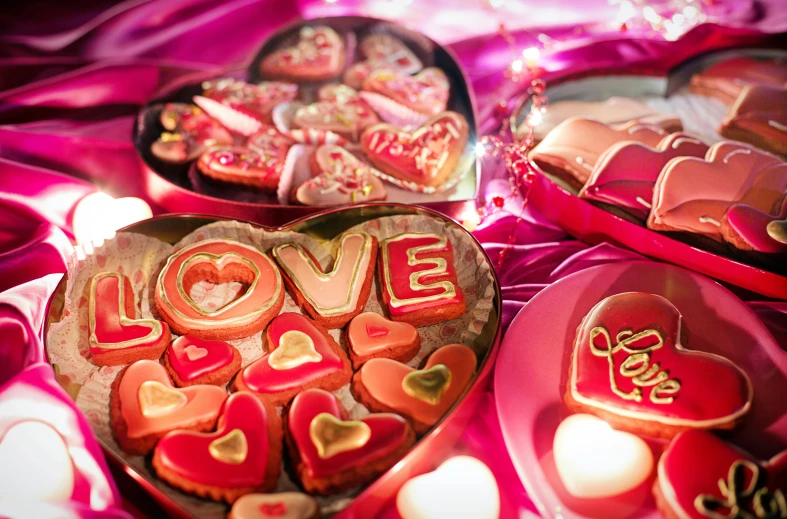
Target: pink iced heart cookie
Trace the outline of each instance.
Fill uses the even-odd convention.
[[[255,187],[268,191],[273,191],[277,189],[291,144],[289,140],[281,136],[273,129],[266,129],[251,136],[247,142],[247,147],[235,146],[214,148],[202,154],[198,160],[196,166],[203,175],[219,181]]]
[[[354,64],[348,68],[343,77],[344,83],[360,90],[364,81],[373,71],[384,68],[402,75],[412,75],[423,68],[423,64],[404,42],[387,33],[367,35],[360,43],[360,52],[366,59]]]
[[[428,120],[423,126],[411,132],[386,124],[375,125],[367,129],[361,137],[361,145],[365,154],[372,164],[385,173],[397,179],[423,186],[437,187],[443,184],[452,173],[463,152],[467,142],[469,129],[466,121],[460,114],[448,111],[437,115]]]
[[[787,253],[787,198],[785,198],[780,213],[775,216],[744,204],[733,205],[725,214],[721,221],[720,230],[723,240],[741,250],[748,250],[771,254]]]
[[[362,131],[366,128],[379,122],[378,117],[366,102],[358,96],[356,92],[348,87],[341,85],[329,85],[320,90],[318,102],[297,109],[292,119],[291,123],[294,128],[303,128],[325,133],[332,132],[351,141],[357,141]]]
[[[223,78],[204,82],[202,85],[203,89],[203,96],[218,102],[222,105],[264,123],[270,123],[272,110],[279,104],[292,100],[298,95],[298,86],[294,84],[273,81],[269,82],[262,82],[256,85],[229,78]],[[208,111],[209,115],[221,120],[220,114],[215,115]]]
[[[726,518],[787,518],[787,451],[783,451],[768,461],[761,461],[706,431],[688,431],[676,436],[658,462],[658,478],[653,487],[656,504],[665,517],[678,517],[688,519]]]
[[[678,310],[665,298],[648,293],[630,292],[611,296],[598,303],[584,318],[576,334],[565,400],[571,411],[598,415],[616,428],[638,434],[669,438],[684,430],[697,429],[729,429],[738,424],[750,409],[753,395],[751,383],[747,375],[726,358],[704,352],[686,350],[683,343],[686,336],[685,325]]]
[[[165,130],[151,146],[151,152],[158,158],[167,162],[176,163],[183,163],[195,159],[209,147],[221,145],[228,145],[233,143],[233,137],[221,124],[206,114],[198,106],[182,103],[167,103],[162,110],[159,119]]]
[[[386,199],[387,193],[382,181],[372,173],[370,165],[360,160],[345,149],[335,145],[323,145],[316,149],[311,158],[311,166],[313,177],[294,189],[292,196],[295,202],[303,205],[318,206],[331,206],[382,200]]]
[[[751,143],[764,150],[783,155],[787,154],[787,85],[772,85],[752,84],[744,88],[723,121],[718,131],[722,136],[739,141]]]
[[[401,362],[409,362],[419,351],[421,340],[416,328],[409,323],[392,321],[379,314],[371,312],[365,312],[357,316],[350,322],[347,333],[348,352],[356,370],[367,361],[376,358],[389,358]]]
[[[223,341],[211,341],[184,334],[171,343],[164,358],[165,364],[176,385],[182,387],[198,384],[209,384],[221,386],[227,383],[241,367],[241,357],[239,352],[231,345]]]
[[[443,71],[435,67],[425,69],[413,76],[406,76],[387,69],[373,71],[363,83],[363,90],[387,97],[404,106],[419,113],[430,116],[443,112],[446,108],[450,93],[450,82]]]
[[[345,59],[345,50],[343,38],[334,30],[326,26],[305,26],[300,29],[297,42],[293,46],[277,50],[265,57],[260,64],[260,71],[264,76],[288,79],[295,81],[320,81],[330,79],[338,76],[344,67]]]

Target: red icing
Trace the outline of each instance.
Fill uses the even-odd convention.
[[[709,432],[703,431],[687,431],[677,436],[672,442],[659,461],[659,483],[661,491],[678,516],[693,519],[706,519],[711,516],[701,513],[694,502],[700,496],[707,496],[704,501],[713,500],[738,504],[740,511],[738,516],[727,507],[723,506],[715,511],[721,517],[744,517],[743,513],[749,513],[745,517],[765,517],[756,514],[753,505],[753,496],[758,491],[766,487],[771,494],[776,491],[787,492],[787,451],[767,462],[763,462],[725,442]],[[744,491],[752,483],[753,473],[748,467],[741,471],[742,477],[737,486],[738,492],[724,497],[720,488],[720,481],[729,486],[729,476],[731,465],[740,460],[748,461],[757,465],[760,473],[758,483],[747,496]],[[787,517],[787,509],[782,509],[780,514],[766,516],[768,517]]]
[[[264,515],[277,517],[278,516],[283,516],[287,512],[287,508],[284,502],[278,502],[276,503],[263,503],[259,505],[259,509]]]
[[[382,337],[388,335],[389,331],[387,328],[374,325],[370,324],[366,324],[366,332],[369,338],[375,338]]]
[[[644,293],[625,293],[608,297],[595,306],[585,318],[577,333],[574,351],[573,381],[577,390],[572,392],[575,399],[587,399],[586,405],[605,408],[609,411],[625,416],[632,412],[641,414],[639,418],[690,427],[713,428],[735,419],[747,410],[751,404],[752,390],[747,376],[732,363],[721,357],[702,352],[678,349],[682,316],[669,301],[661,297]],[[651,330],[657,331],[663,339],[663,346],[650,352],[648,366],[658,365],[659,370],[667,374],[667,379],[680,382],[679,391],[672,393],[655,392],[657,385],[641,386],[642,397],[640,402],[623,398],[613,392],[608,357],[604,352],[610,351],[603,335],[597,335],[592,343],[603,355],[595,356],[591,349],[591,330],[599,326],[608,332],[613,348],[617,343],[617,335],[627,330],[634,334]],[[621,348],[612,355],[614,380],[620,391],[631,394],[637,387],[631,377],[623,376],[620,371],[623,363],[631,355]],[[637,353],[657,343],[658,337],[652,334],[629,343],[626,347]],[[650,400],[653,395],[673,398],[674,402],[659,404]],[[629,366],[633,370],[642,364]]]
[[[210,341],[187,335],[178,338],[171,343],[167,353],[170,364],[181,380],[188,382],[216,371],[230,364],[234,356],[233,348],[227,343],[223,341]],[[189,358],[190,348],[198,348],[206,351],[197,355],[191,353],[193,360]],[[203,354],[200,358],[194,358]]]
[[[741,240],[747,245],[734,244],[734,246],[771,254],[787,252],[787,244],[778,241],[771,237],[767,230],[768,224],[773,221],[783,221],[787,215],[787,200],[786,198],[779,216],[774,216],[743,204],[738,204],[731,207],[724,216],[720,230],[725,240],[730,241],[734,239]],[[786,221],[783,225],[787,225]]]
[[[276,317],[270,324],[267,331],[269,353],[247,366],[241,373],[244,385],[253,391],[267,394],[283,392],[297,388],[308,382],[324,377],[343,370],[344,366],[344,360],[334,350],[328,342],[323,332],[316,328],[310,320],[302,315],[294,313],[283,313]],[[307,362],[291,369],[277,370],[271,367],[268,360],[271,353],[278,347],[281,336],[286,332],[292,330],[301,331],[310,337],[314,343],[314,349],[322,356],[322,360],[317,362]]]
[[[160,440],[156,448],[156,454],[163,467],[181,477],[200,484],[225,488],[240,487],[257,487],[262,485],[265,480],[268,465],[269,447],[268,431],[271,419],[262,403],[249,392],[238,392],[228,398],[215,433],[200,433],[185,431],[177,431],[170,433]],[[237,428],[244,434],[249,451],[244,461],[238,464],[227,463],[216,459],[209,453],[209,446],[213,441],[223,437]]]
[[[365,356],[380,353],[388,349],[412,345],[418,340],[418,333],[416,328],[408,323],[390,321],[378,313],[367,312],[358,315],[351,321],[347,331],[348,346],[358,355]]]
[[[440,245],[442,236],[430,234],[406,233],[383,241],[381,245],[382,251],[382,286],[383,298],[392,316],[400,316],[463,301],[463,294],[457,283],[456,273],[453,263],[453,253],[450,240],[445,239],[445,245]],[[417,281],[424,286],[417,290],[411,286],[411,275],[436,268],[436,263],[431,261],[415,265],[408,264],[408,251],[420,247],[428,247],[432,250],[415,253],[415,259],[442,258],[447,262],[446,268],[436,274],[418,276]],[[447,282],[454,286],[455,293],[452,297],[447,289]],[[435,299],[427,301],[408,301],[430,297]],[[443,282],[445,286],[432,286]],[[393,299],[398,299],[402,303],[396,303]]]
[[[397,415],[387,413],[381,414],[370,414],[360,420],[368,425],[371,431],[371,436],[368,442],[359,448],[337,454],[326,459],[320,458],[310,435],[310,425],[314,417],[321,413],[328,413],[340,419],[344,418],[344,411],[336,397],[330,393],[319,389],[309,389],[300,393],[293,401],[288,414],[288,430],[311,477],[316,478],[325,478],[347,470],[352,471],[355,466],[371,464],[393,452],[403,443],[407,436],[407,423]]]
[[[401,75],[391,70],[379,70],[372,72],[362,85],[364,90],[381,94],[390,98],[399,103],[420,113],[431,115],[437,114],[445,110],[449,96],[450,83],[446,75],[441,69],[434,67],[425,69],[413,76]]]

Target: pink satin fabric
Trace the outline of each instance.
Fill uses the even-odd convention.
[[[318,0],[130,0],[116,4],[108,0],[52,3],[45,9],[19,2],[0,13],[0,437],[16,421],[33,417],[50,423],[70,441],[82,445],[87,455],[79,469],[86,474],[68,509],[80,517],[126,517],[99,448],[85,420],[46,363],[41,337],[47,304],[71,253],[71,216],[77,202],[97,189],[118,196],[146,197],[130,136],[137,112],[148,99],[173,86],[245,67],[265,38],[282,25],[302,17],[356,14],[400,19],[452,48],[471,79],[478,99],[482,134],[493,130],[499,122],[493,115],[497,101],[516,99],[526,84],[503,81],[503,72],[513,59],[509,45],[497,33],[498,23],[506,22],[518,50],[533,45],[541,31],[556,40],[593,45],[561,50],[541,60],[547,77],[626,64],[662,72],[697,52],[762,41],[762,31],[773,33],[787,30],[787,10],[779,0],[718,0],[713,4],[727,26],[707,25],[695,29],[674,44],[648,34],[620,33],[610,21],[616,12],[606,0],[557,0],[536,9],[527,2],[515,2],[495,12],[485,0],[458,3],[447,0],[413,0],[413,8],[396,11],[396,1],[344,0],[331,4]],[[498,272],[503,290],[504,328],[528,300],[551,283],[590,266],[642,258],[638,254],[606,244],[591,247],[573,239],[529,209],[522,214],[522,198],[515,198],[475,232],[495,263],[513,233],[514,239]],[[491,466],[502,489],[502,517],[535,517],[535,508],[521,485],[503,445],[491,390],[479,415],[469,427],[457,451],[477,456]],[[739,292],[787,349],[787,303],[760,300],[757,295]],[[484,163],[484,189],[489,195],[506,194],[508,184],[499,162],[491,159]],[[58,507],[30,503],[0,509],[0,517],[45,517]],[[37,412],[48,405],[58,413]],[[397,517],[391,508],[385,516]]]

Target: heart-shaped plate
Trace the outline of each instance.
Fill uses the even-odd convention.
[[[260,228],[265,231],[301,233],[320,241],[329,240],[351,227],[385,217],[404,218],[431,218],[460,238],[464,251],[456,261],[462,261],[471,255],[480,261],[480,267],[473,259],[473,267],[489,272],[486,287],[481,290],[481,285],[468,289],[491,294],[488,322],[478,323],[477,336],[469,345],[477,355],[478,367],[470,386],[439,422],[421,438],[402,460],[364,489],[321,502],[325,511],[340,512],[336,517],[374,517],[383,507],[392,503],[399,488],[411,477],[432,469],[432,459],[448,453],[463,431],[466,423],[472,416],[489,381],[499,341],[501,302],[500,289],[491,263],[478,242],[462,226],[440,214],[423,208],[391,204],[369,204],[350,208],[329,210],[278,228]],[[174,517],[225,517],[227,510],[225,506],[187,496],[171,489],[153,476],[144,465],[145,460],[139,457],[130,458],[115,447],[113,442],[102,441],[107,457],[117,467],[118,483],[124,493],[146,496],[134,502],[152,516],[162,515],[162,510]],[[141,222],[123,230],[155,238],[167,243],[175,243],[202,226],[226,219],[197,215],[168,215]],[[64,278],[50,302],[47,324],[47,350],[50,361],[54,361],[53,350],[55,343],[50,341],[50,336],[63,318],[67,282]],[[436,331],[421,327],[420,334],[435,335],[431,340],[446,344],[439,336],[442,325],[436,325]],[[121,231],[118,236],[132,236]]]

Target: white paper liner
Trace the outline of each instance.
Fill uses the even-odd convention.
[[[196,517],[211,519],[224,518],[228,510],[225,505],[197,498],[176,490],[157,478],[150,467],[147,457],[127,455],[120,450],[113,437],[109,421],[110,386],[124,366],[98,367],[89,361],[86,291],[93,276],[101,272],[120,271],[131,276],[138,309],[143,317],[157,317],[153,300],[156,279],[167,257],[180,248],[209,238],[229,238],[267,250],[280,243],[295,242],[310,250],[323,267],[329,267],[332,242],[321,242],[307,235],[288,231],[270,232],[237,221],[214,223],[200,228],[185,237],[173,247],[156,239],[133,233],[119,233],[83,261],[69,264],[63,320],[51,326],[47,338],[47,348],[52,365],[77,394],[76,403],[86,416],[100,440],[166,495]],[[467,299],[467,311],[462,318],[418,329],[422,341],[420,353],[408,364],[415,368],[432,351],[440,346],[455,342],[469,345],[476,339],[487,322],[493,306],[494,289],[493,276],[480,248],[460,230],[430,217],[408,215],[379,218],[356,226],[350,230],[363,230],[380,239],[406,232],[430,232],[448,236],[453,246],[458,282]],[[202,282],[195,286],[190,295],[201,306],[221,305],[232,299],[239,287],[235,282],[217,286]],[[261,332],[249,337],[229,342],[241,352],[243,367],[263,355]],[[356,419],[368,414],[368,410],[353,399],[348,385],[334,393],[347,409],[351,418]],[[357,488],[344,494],[319,499],[324,514],[334,513],[345,507],[357,493]],[[373,290],[364,310],[383,313],[377,297],[377,277],[375,273]],[[277,491],[299,490],[283,469]],[[301,312],[287,292],[282,312]],[[344,331],[331,330],[330,334],[345,348]]]

